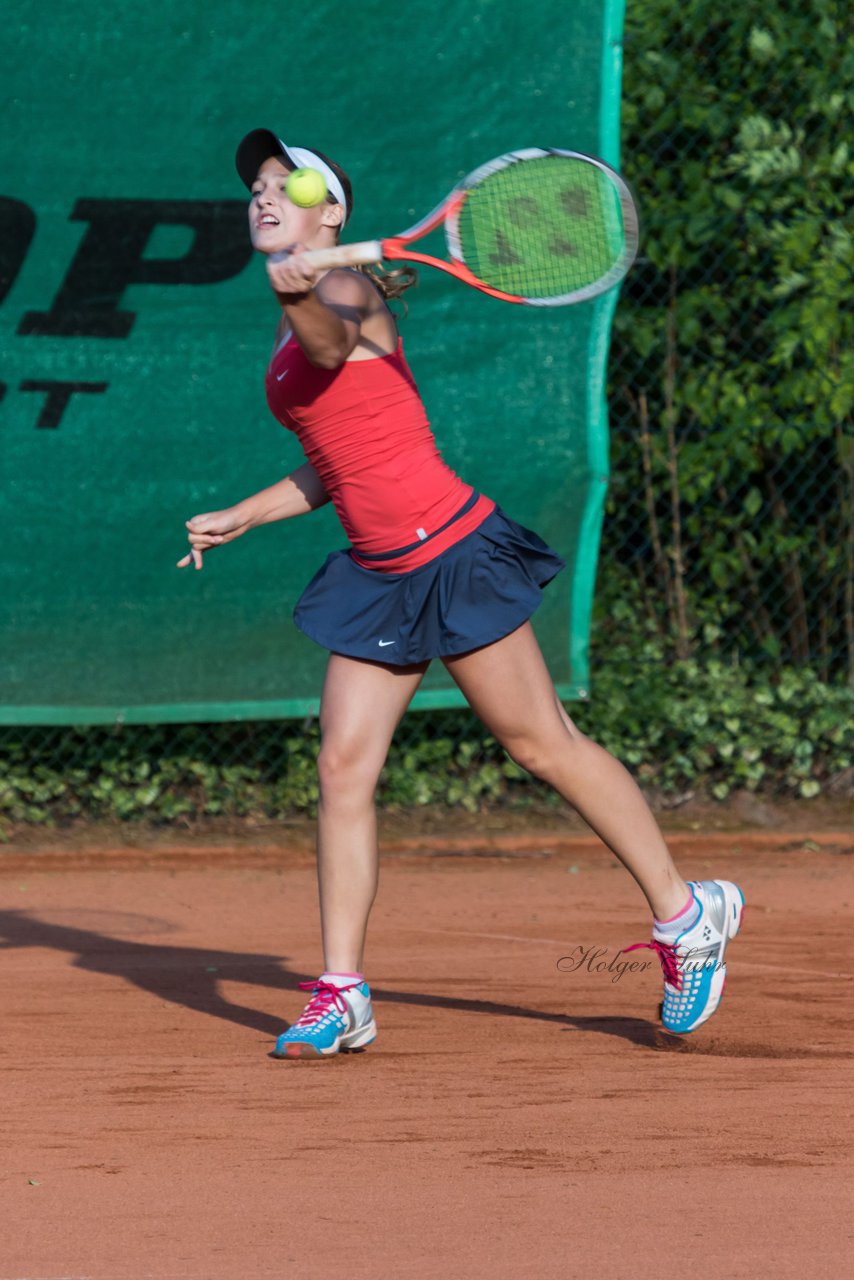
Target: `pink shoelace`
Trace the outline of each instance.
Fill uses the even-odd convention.
[[[299,988],[314,993],[300,1017],[292,1026],[308,1026],[317,1023],[334,1007],[344,1015],[348,1008],[340,993],[361,985],[357,983],[352,983],[345,987],[337,987],[333,984],[317,980],[299,983]]]
[[[668,944],[654,939],[649,942],[638,943],[622,949],[624,953],[637,949],[646,948],[653,950],[657,955],[660,961],[665,981],[674,987],[677,991],[681,989],[681,976],[679,972],[677,952],[674,944]]]

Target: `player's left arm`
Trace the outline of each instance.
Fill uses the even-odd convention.
[[[365,276],[349,270],[333,270],[322,274],[301,260],[300,246],[294,246],[290,254],[283,256],[272,254],[267,258],[267,269],[270,282],[285,310],[288,324],[310,363],[322,368],[333,369],[344,363],[359,341],[363,324],[375,302],[375,291]]]

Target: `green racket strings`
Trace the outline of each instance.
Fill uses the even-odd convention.
[[[458,235],[463,260],[475,275],[489,286],[523,298],[556,298],[588,288],[609,275],[619,265],[626,245],[618,190],[606,173],[587,161],[556,155],[517,162],[492,173],[471,189],[459,215]]]

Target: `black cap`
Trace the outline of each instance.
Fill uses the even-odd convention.
[[[238,146],[235,160],[238,173],[247,188],[251,189],[261,165],[272,156],[280,157],[292,169],[304,167],[316,168],[324,175],[329,193],[345,208],[345,222],[351,217],[353,206],[352,186],[346,173],[338,165],[316,149],[287,145],[271,131],[266,129],[256,129],[247,134]]]

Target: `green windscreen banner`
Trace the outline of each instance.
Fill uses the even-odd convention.
[[[69,724],[261,718],[314,713],[327,655],[296,630],[290,614],[302,589],[330,551],[347,544],[332,508],[260,529],[207,555],[202,573],[174,567],[186,548],[185,519],[235,503],[281,478],[304,461],[297,439],[275,422],[265,403],[264,378],[279,312],[260,259],[249,247],[245,193],[233,166],[237,142],[256,126],[335,157],[354,180],[355,206],[345,241],[392,236],[428,213],[463,176],[496,155],[526,147],[559,147],[617,160],[622,0],[539,1],[533,8],[510,0],[448,0],[440,6],[400,6],[375,0],[252,8],[232,0],[171,0],[169,5],[13,2],[3,17],[2,80],[5,111],[0,178],[0,428],[3,456],[0,568],[0,719],[5,723]],[[585,696],[588,681],[587,642],[607,473],[607,430],[603,386],[614,294],[572,308],[531,308],[499,302],[425,266],[401,324],[405,349],[444,458],[457,473],[551,543],[568,561],[535,617],[536,630],[562,697]],[[414,705],[451,707],[460,700],[441,663],[433,663]],[[418,248],[443,253],[442,233]]]

